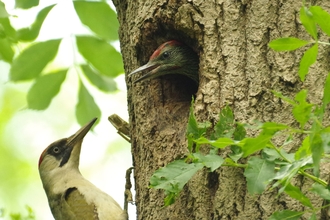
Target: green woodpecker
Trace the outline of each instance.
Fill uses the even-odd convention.
[[[78,168],[79,164],[79,160],[82,142],[84,137],[96,121],[96,117],[70,137],[61,139],[53,143],[46,148],[41,155],[39,161],[39,171],[43,186],[47,196],[49,205],[53,215],[56,220],[126,220],[127,216],[115,200],[92,184],[82,176]]]
[[[197,55],[191,48],[184,44],[175,40],[171,40],[160,45],[154,52],[149,59],[148,63],[138,68],[131,72],[128,76],[130,76],[138,72],[147,71],[147,73],[141,77],[137,79],[134,83],[149,79],[155,78],[159,76],[171,74],[179,74],[184,75],[192,79],[197,83],[199,82],[198,70],[199,68],[199,60]]]

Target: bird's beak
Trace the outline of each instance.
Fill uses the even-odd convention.
[[[70,160],[70,163],[74,165],[72,166],[79,166],[79,160],[80,156],[81,146],[83,139],[88,132],[91,128],[97,119],[98,118],[95,118],[81,128],[74,134],[68,138],[67,137],[67,142],[68,150],[71,152],[68,154],[68,158],[66,160]],[[65,158],[63,160],[62,158],[61,164],[64,163],[66,163]]]
[[[95,118],[93,119],[81,128],[73,135],[68,138],[67,143],[68,146],[73,147],[79,142],[82,141],[85,136],[91,128],[97,119],[98,118]]]
[[[149,78],[152,78],[153,74],[154,73],[157,71],[152,71],[159,67],[159,64],[155,64],[155,63],[148,62],[148,63],[136,69],[129,74],[128,73],[128,77],[129,77],[134,74],[137,73],[144,71],[149,71],[146,74],[134,81],[134,83],[136,83]]]

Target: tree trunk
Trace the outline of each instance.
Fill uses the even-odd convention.
[[[270,90],[276,90],[291,98],[303,87],[309,90],[309,101],[318,103],[321,99],[324,79],[329,69],[328,48],[322,47],[319,51],[319,60],[312,68],[304,84],[300,82],[297,72],[302,51],[279,53],[273,51],[267,46],[271,40],[281,37],[293,36],[305,39],[311,39],[304,30],[299,20],[300,0],[275,1],[271,0],[188,0],[184,1],[172,0],[113,0],[117,10],[120,23],[120,40],[126,73],[146,63],[154,50],[162,43],[172,39],[176,39],[192,47],[200,57],[199,67],[200,81],[194,103],[196,117],[200,122],[208,120],[214,124],[217,120],[221,109],[228,103],[233,110],[237,121],[248,122],[255,120],[292,124],[291,107],[273,95]],[[133,156],[136,193],[137,217],[142,220],[187,219],[267,219],[274,211],[289,208],[299,211],[304,208],[297,202],[284,195],[277,197],[277,190],[270,190],[260,195],[254,196],[248,195],[243,170],[237,168],[223,167],[211,173],[205,170],[198,172],[182,191],[178,200],[171,206],[163,208],[164,191],[148,188],[150,178],[154,171],[174,160],[183,157],[187,152],[185,135],[190,103],[195,92],[192,83],[184,77],[176,76],[165,76],[160,78],[140,83],[132,84],[134,77],[127,78],[128,100],[132,139],[132,152]],[[312,1],[321,7],[330,12],[330,1]],[[302,186],[307,180],[297,177],[295,185]]]

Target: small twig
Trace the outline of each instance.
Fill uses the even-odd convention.
[[[130,130],[129,123],[128,123],[116,114],[113,114],[109,116],[108,119],[113,126],[117,129],[117,133],[125,139],[126,141],[131,142],[130,137]]]
[[[134,204],[134,203],[131,191],[132,186],[131,179],[130,179],[132,171],[134,168],[135,167],[130,167],[132,168],[127,169],[125,177],[126,181],[125,187],[124,198],[124,210],[126,211],[127,215],[127,220],[128,220],[128,203]]]

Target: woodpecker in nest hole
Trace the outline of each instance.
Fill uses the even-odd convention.
[[[138,68],[131,72],[128,76],[144,71],[147,71],[143,76],[134,81],[135,83],[149,79],[152,79],[163,75],[176,74],[184,75],[195,81],[198,85],[199,80],[199,76],[198,72],[199,68],[199,59],[197,55],[191,48],[184,44],[180,42],[175,40],[171,40],[162,44],[154,51],[149,60],[148,63]]]

